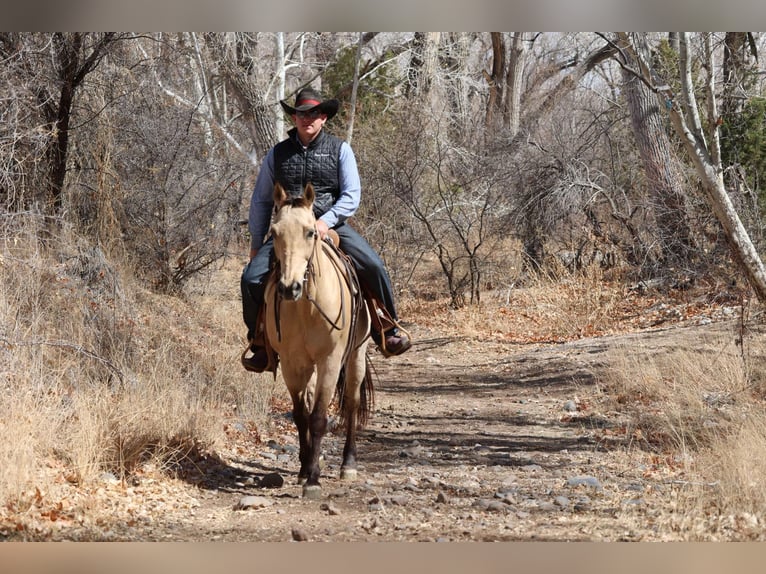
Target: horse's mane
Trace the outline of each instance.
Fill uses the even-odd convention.
[[[294,197],[287,197],[281,207],[289,206],[295,208],[307,208],[311,207],[311,203],[307,201],[305,197],[301,196]]]

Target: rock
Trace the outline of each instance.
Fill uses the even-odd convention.
[[[242,510],[264,508],[271,506],[274,502],[271,499],[259,496],[243,496],[234,507],[235,510]]]
[[[419,445],[412,445],[414,446],[407,447],[400,451],[399,456],[403,458],[412,457],[417,457],[423,454],[423,448]]]
[[[592,476],[576,476],[568,479],[567,484],[572,487],[583,486],[587,486],[595,489],[600,491],[604,489],[601,484],[597,478]]]
[[[564,403],[564,407],[563,407],[566,412],[576,412],[577,410],[577,406],[575,401],[573,400],[568,400]]]
[[[341,514],[339,510],[333,504],[329,503],[323,503],[320,505],[320,509],[325,511],[331,516],[336,516]]]
[[[269,473],[262,477],[259,483],[259,487],[264,488],[281,488],[284,484],[284,478],[278,473]]]
[[[554,499],[554,504],[562,508],[566,508],[570,505],[570,501],[567,497],[563,496],[556,496]]]
[[[501,501],[497,500],[493,500],[489,502],[486,508],[487,511],[494,512],[505,512],[508,510],[509,506],[505,503]]]
[[[374,512],[378,512],[383,511],[383,502],[380,498],[376,496],[368,501],[368,507],[369,511]]]
[[[99,479],[103,482],[109,484],[116,484],[120,482],[118,478],[114,474],[110,472],[104,472],[99,475]]]
[[[308,541],[308,534],[302,528],[298,527],[292,527],[292,539],[296,541]]]
[[[443,492],[439,491],[436,498],[436,503],[443,504],[449,504],[449,499]]]
[[[330,498],[338,498],[347,497],[349,494],[349,490],[346,488],[339,488],[328,492],[327,497]]]
[[[386,502],[392,505],[406,506],[409,500],[408,496],[400,495],[394,495],[387,497]]]

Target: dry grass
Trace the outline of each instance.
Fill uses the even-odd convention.
[[[199,292],[183,299],[159,296],[131,282],[130,274],[120,271],[119,264],[95,248],[84,246],[64,233],[53,241],[57,248],[48,250],[34,239],[42,233],[35,220],[18,217],[5,223],[0,248],[0,433],[0,500],[19,501],[37,488],[48,488],[56,478],[49,470],[55,467],[70,482],[90,481],[106,470],[124,478],[146,461],[168,466],[192,450],[215,447],[223,437],[223,422],[232,418],[262,425],[274,391],[274,382],[245,373],[239,364],[242,332],[237,280],[212,294]]]
[[[639,348],[631,344],[622,345],[612,350],[607,361],[610,366],[609,386],[610,395],[616,402],[615,408],[631,415],[634,432],[648,445],[661,449],[672,449],[681,453],[696,452],[710,444],[712,439],[727,430],[734,420],[734,406],[747,400],[748,382],[742,360],[729,337],[721,337],[717,353],[709,348],[696,349],[687,347],[672,349]]]
[[[766,413],[763,395],[753,381],[753,359],[763,354],[765,347],[762,335],[751,333],[748,352],[743,352],[734,333],[724,333],[720,338],[695,348],[693,340],[688,341],[692,345],[671,349],[638,348],[626,345],[613,350],[608,361],[610,366],[606,388],[614,409],[627,415],[630,424],[625,434],[633,439],[633,444],[658,455],[657,459],[670,466],[677,477],[678,496],[674,519],[682,529],[689,529],[692,540],[720,536],[727,538],[761,538],[766,511]]]
[[[528,278],[520,288],[511,283],[509,288],[483,292],[481,304],[452,309],[447,298],[425,301],[405,297],[399,302],[400,316],[431,328],[437,329],[445,334],[497,339],[509,342],[527,343],[534,342],[559,342],[612,332],[625,314],[626,293],[623,285],[605,280],[603,272],[597,267],[590,267],[575,276],[563,272]]]

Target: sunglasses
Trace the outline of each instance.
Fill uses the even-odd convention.
[[[316,119],[323,113],[319,110],[313,109],[315,110],[301,111],[296,111],[295,115],[299,118],[303,118]]]

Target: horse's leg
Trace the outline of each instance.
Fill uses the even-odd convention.
[[[366,357],[365,348],[354,350],[349,360],[346,373],[347,378],[344,395],[344,417],[346,424],[346,437],[340,474],[341,480],[352,481],[357,478],[356,458],[357,454],[356,439],[358,424],[358,415],[361,404],[361,385],[366,372]]]
[[[327,411],[334,394],[335,383],[338,375],[338,368],[328,368],[327,364],[319,363],[317,367],[317,373],[314,402],[308,420],[310,440],[308,467],[308,476],[303,488],[303,496],[307,498],[319,498],[321,494],[321,487],[319,482],[320,472],[319,462],[321,454],[321,444],[327,429]],[[331,365],[334,361],[328,361]]]
[[[308,478],[311,458],[311,443],[310,414],[314,400],[315,388],[315,379],[313,369],[291,370],[283,367],[283,376],[293,403],[293,418],[297,430],[299,442],[299,459],[301,464],[298,476],[298,484],[304,484]]]
[[[297,429],[299,441],[299,451],[300,469],[298,475],[298,484],[305,484],[308,474],[310,451],[309,417],[303,399],[303,394],[293,396],[293,418]]]

